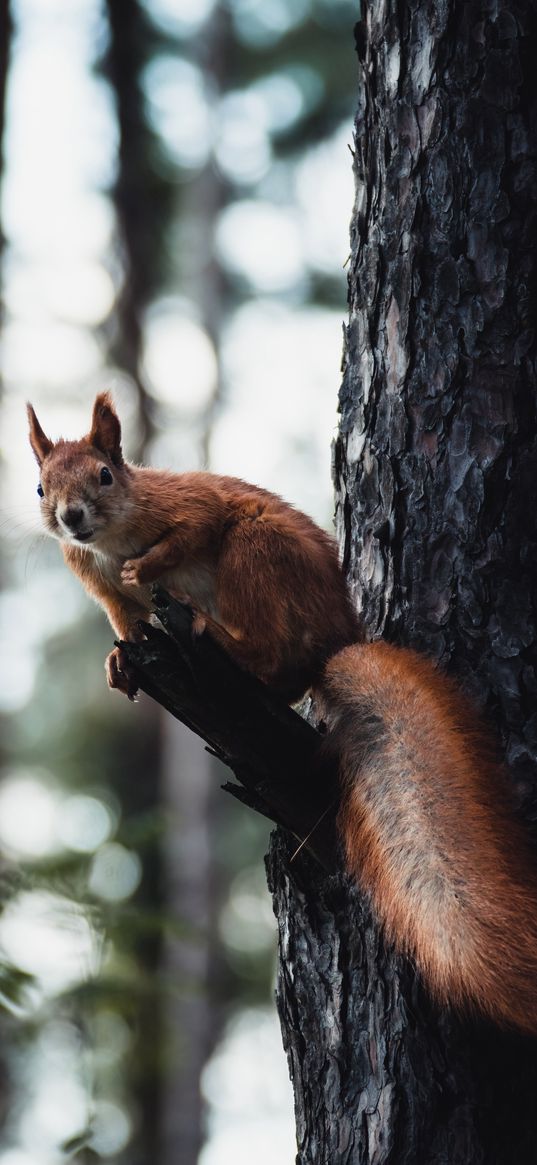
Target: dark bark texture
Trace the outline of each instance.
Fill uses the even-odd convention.
[[[495,0],[365,1],[355,36],[361,65],[355,160],[356,185],[340,433],[335,449],[337,513],[348,574],[368,632],[422,649],[455,674],[499,730],[522,809],[534,820],[537,758],[535,564],[536,559],[535,246],[537,199],[537,9],[535,3]],[[290,874],[281,837],[273,848],[268,867],[280,926],[279,1008],[296,1097],[299,1165],[496,1165],[537,1161],[536,1046],[532,1041],[438,1010],[427,1000],[410,967],[387,950],[355,888],[304,863]]]
[[[536,818],[536,624],[533,580],[536,552],[535,304],[537,193],[537,11],[535,3],[476,0],[366,0],[356,38],[361,67],[355,153],[356,184],[340,435],[335,448],[337,513],[348,574],[369,633],[419,647],[452,671],[498,729],[520,803],[530,822]],[[516,1165],[537,1162],[537,1056],[534,1042],[433,1006],[408,964],[388,950],[359,892],[344,876],[315,862],[306,848],[291,862],[296,843],[287,832],[276,833],[267,865],[281,937],[277,998],[296,1100],[298,1165]],[[314,781],[315,812],[304,781],[291,788],[311,746],[301,735],[297,754],[279,713],[270,732],[270,703],[258,718],[247,691],[232,686],[209,658],[198,657],[193,685],[186,662],[179,701],[183,719],[208,736],[246,782],[246,799],[292,829],[306,806],[313,823],[323,800],[322,785]],[[145,688],[174,712],[178,652],[156,634],[148,644],[129,648],[143,672]],[[315,769],[315,741],[307,762]]]

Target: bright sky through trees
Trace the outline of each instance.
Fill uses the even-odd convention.
[[[348,145],[352,139],[352,4],[307,0],[230,0],[226,9],[238,76],[214,80],[201,51],[219,6],[212,0],[145,0],[145,9],[168,42],[145,66],[142,85],[148,117],[175,185],[177,206],[168,244],[170,272],[150,301],[141,320],[143,369],[157,421],[147,456],[176,469],[198,468],[207,445],[210,469],[245,477],[280,492],[328,526],[331,520],[330,443],[335,428],[352,184]],[[59,675],[50,644],[65,644],[89,616],[87,599],[62,564],[57,546],[41,537],[36,495],[37,471],[27,443],[24,403],[30,398],[50,436],[78,437],[86,430],[94,392],[111,386],[124,419],[127,451],[137,436],[136,396],[130,375],[110,358],[109,337],[123,274],[114,207],[109,193],[117,172],[118,128],[111,88],[95,66],[107,43],[105,11],[99,0],[17,0],[5,130],[5,164],[0,220],[7,239],[3,271],[5,317],[0,346],[4,394],[1,402],[3,587],[0,597],[0,708],[24,739],[26,753],[45,730],[84,715],[89,702],[109,711],[99,663],[56,690],[52,677],[42,702],[39,677]],[[0,842],[13,865],[85,857],[86,892],[106,909],[129,899],[140,883],[142,860],[133,846],[116,838],[121,809],[100,778],[90,787],[65,788],[50,761],[34,766],[13,760],[0,784]],[[14,1114],[0,1150],[0,1165],[57,1165],[65,1159],[58,1146],[91,1123],[94,1151],[112,1162],[128,1143],[134,1124],[121,1086],[96,1099],[82,1068],[76,1025],[60,1009],[42,1030],[27,1065],[23,1114]],[[252,1010],[235,1019],[204,1080],[213,1116],[202,1165],[234,1165],[250,1157],[253,1132],[223,1092],[230,1057],[251,1088],[251,1118],[262,1122],[263,1164],[293,1153],[290,1092],[275,1016]],[[117,964],[88,917],[68,893],[27,886],[12,898],[0,924],[2,956],[31,977],[23,1007],[34,1017],[73,985]],[[261,946],[273,943],[272,919],[260,885],[251,898],[241,883],[229,900],[226,925],[240,947],[240,928]],[[339,11],[349,81],[344,114],[326,114],[331,81],[315,48]],[[227,297],[216,337],[199,292],[201,241],[208,230]],[[92,1036],[100,1058],[117,1055],[113,1072],[119,1081],[131,1037],[118,1012],[98,1013]],[[208,223],[199,214],[205,173],[226,193]],[[200,440],[218,383],[223,386],[206,443]],[[252,1070],[259,1045],[275,1089]],[[279,51],[288,36],[297,36],[295,50]],[[300,49],[300,29],[315,47]],[[113,707],[118,724],[126,712]]]

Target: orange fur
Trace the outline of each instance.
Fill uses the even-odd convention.
[[[43,520],[50,533],[61,539],[66,562],[105,609],[118,637],[138,638],[137,620],[150,617],[150,583],[158,578],[173,594],[190,600],[195,607],[194,634],[206,628],[234,659],[292,701],[311,686],[317,687],[328,723],[327,747],[338,757],[343,789],[339,823],[349,869],[369,893],[389,937],[414,958],[432,992],[443,1002],[478,1008],[497,1020],[537,1033],[537,881],[524,835],[509,807],[505,779],[457,692],[426,660],[407,650],[361,642],[361,632],[345,587],[332,540],[309,519],[271,493],[236,479],[203,473],[177,474],[129,465],[122,457],[119,422],[107,393],[96,399],[90,433],[80,441],[51,443],[29,405],[30,439],[41,470]],[[107,659],[108,683],[133,697],[134,687],[117,648]]]
[[[492,754],[488,741],[455,688],[428,660],[411,651],[382,643],[349,646],[329,661],[320,685],[329,727],[328,740],[337,753],[344,791],[338,820],[349,868],[369,894],[390,939],[413,957],[432,993],[442,1002],[465,1007],[474,1006],[499,1022],[537,1034],[537,877],[527,839],[509,804],[506,778]]]
[[[327,659],[342,646],[360,638],[360,628],[348,596],[333,541],[309,519],[274,494],[234,478],[202,473],[178,474],[130,465],[122,460],[119,421],[107,393],[96,399],[90,433],[80,441],[49,441],[29,406],[30,440],[41,470],[43,520],[50,533],[61,539],[65,560],[92,596],[103,605],[118,636],[126,640],[138,637],[137,620],[151,617],[150,583],[158,579],[175,596],[188,598],[197,610],[195,631],[209,625],[211,633],[244,668],[253,672],[291,701],[299,698],[318,678]],[[116,648],[107,661],[109,685],[133,694]],[[113,480],[103,485],[99,482],[103,467]]]

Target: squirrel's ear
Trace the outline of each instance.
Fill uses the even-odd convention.
[[[45,434],[40,425],[34,410],[28,402],[27,407],[27,411],[29,423],[29,433],[30,443],[39,466],[41,465],[43,461],[53,448],[53,443]]]
[[[105,392],[98,395],[95,401],[92,419],[92,427],[88,438],[88,442],[107,455],[115,465],[121,466],[123,462],[121,447],[121,426],[113,405],[112,399],[109,393]]]

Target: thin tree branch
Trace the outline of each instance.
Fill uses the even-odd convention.
[[[209,746],[233,771],[240,785],[227,784],[223,787],[244,803],[292,832],[312,852],[325,868],[332,870],[337,866],[337,846],[334,821],[337,798],[336,773],[324,758],[321,735],[261,682],[238,667],[214,642],[206,632],[198,638],[192,635],[192,612],[189,606],[173,599],[159,587],[154,587],[154,608],[164,630],[148,624],[142,625],[147,638],[143,643],[120,643],[140,688],[205,740]]]

